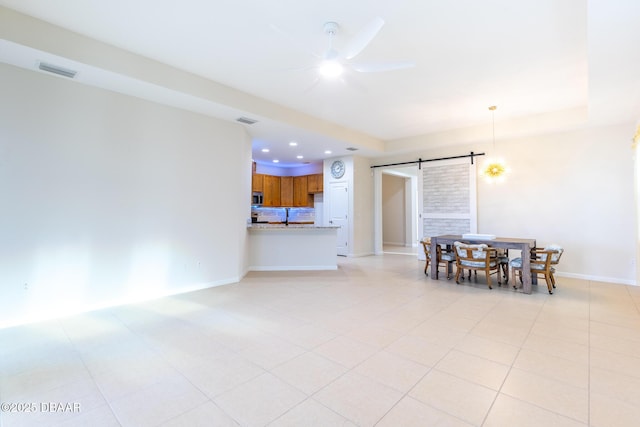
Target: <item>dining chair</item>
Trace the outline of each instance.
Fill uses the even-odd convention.
[[[501,284],[499,266],[496,249],[492,248],[485,244],[467,244],[457,241],[454,244],[456,260],[456,274],[455,279],[457,284],[459,284],[460,273],[464,277],[464,270],[469,270],[469,280],[471,276],[471,271],[484,271],[486,276],[488,288],[492,290],[490,274],[496,273],[498,283]]]
[[[553,288],[556,288],[556,286],[554,274],[556,270],[554,266],[559,264],[560,259],[565,249],[561,246],[556,244],[552,244],[545,246],[545,250],[555,251],[551,256],[551,273],[550,275]]]
[[[555,280],[553,276],[555,269],[552,265],[553,260],[559,261],[559,259],[563,252],[554,249],[552,250],[545,248],[539,248],[531,250],[530,270],[531,274],[542,275],[545,279],[549,294],[553,294],[553,288],[555,288]],[[512,276],[516,281],[516,272],[520,280],[522,284],[522,258],[516,258],[510,261]],[[517,285],[514,283],[514,289],[517,289]]]
[[[506,285],[509,281],[509,261],[510,261],[508,249],[497,248],[497,258],[500,272],[503,276],[504,282]]]
[[[426,239],[421,241],[424,251],[426,259],[424,271],[425,275],[427,275],[427,270],[430,264],[431,264],[433,270],[435,264],[436,271],[436,280],[439,275],[439,267],[441,264],[445,266],[446,277],[448,281],[451,277],[450,272],[452,271],[451,264],[455,262],[455,256],[452,252],[444,251],[440,245],[436,246],[437,257],[437,261],[434,265],[431,261],[431,243],[430,239]]]

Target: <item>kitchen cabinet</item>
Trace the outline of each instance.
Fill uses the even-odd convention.
[[[252,177],[252,191],[255,192],[263,192],[264,190],[264,175],[262,174],[253,174]]]
[[[308,193],[318,193],[323,192],[323,174],[316,174],[312,175],[308,175]]]
[[[278,176],[256,173],[252,175],[252,192],[263,193],[263,201],[262,205],[266,207],[313,207],[314,203],[314,199],[313,194],[323,192],[323,174],[318,174],[299,176]]]
[[[287,207],[294,206],[294,201],[293,176],[282,176],[280,183],[280,205]]]
[[[264,190],[264,174],[252,174],[252,191],[255,192],[263,192]]]
[[[308,187],[308,176],[297,176],[293,178],[293,206],[298,207],[304,207],[313,206],[313,196],[309,194]]]
[[[272,207],[277,206],[281,206],[281,177],[277,176],[267,175],[263,175],[263,206]]]

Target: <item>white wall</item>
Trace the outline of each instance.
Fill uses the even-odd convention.
[[[353,216],[353,242],[351,256],[366,256],[374,254],[374,220],[373,216],[374,206],[373,184],[374,180],[370,159],[357,156],[352,157],[353,167]]]
[[[482,179],[478,179],[478,232],[502,236],[536,238],[540,247],[550,243],[560,243],[566,250],[558,269],[560,275],[629,284],[635,283],[635,259],[636,255],[632,152],[630,146],[634,128],[633,124],[590,128],[580,131],[560,132],[533,138],[523,138],[496,142],[497,153],[506,160],[511,171],[504,183],[491,185]],[[376,164],[467,154],[471,151],[492,154],[490,144],[480,144],[473,146],[458,146],[421,151],[414,154],[374,160]],[[479,172],[484,160],[480,158]]]
[[[249,216],[250,167],[250,141],[242,127],[201,115],[82,85],[64,79],[0,64],[0,213],[0,326],[133,300],[237,281],[246,270],[246,220]]]
[[[506,158],[512,170],[506,182],[500,185],[490,185],[481,180],[478,189],[479,216],[478,220],[479,232],[537,238],[539,246],[556,242],[566,248],[559,270],[572,276],[623,283],[635,283],[635,261],[636,245],[633,237],[635,226],[633,199],[633,164],[630,142],[633,127],[623,125],[594,128],[582,131],[558,133],[544,137],[520,139],[498,147],[501,155]]]
[[[374,203],[373,184],[374,180],[373,173],[370,167],[371,163],[370,159],[356,156],[348,156],[324,160],[324,193],[323,214],[325,225],[330,225],[326,222],[330,219],[330,209],[331,205],[330,194],[331,182],[346,182],[349,191],[348,236],[347,256],[354,257],[373,255],[374,251]],[[330,169],[332,162],[339,159],[345,163],[345,175],[338,180],[332,178]]]

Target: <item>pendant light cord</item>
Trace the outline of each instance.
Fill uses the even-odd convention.
[[[492,131],[493,145],[493,149],[495,153],[495,111],[497,108],[497,106],[490,106],[489,109],[490,110],[492,111]]]

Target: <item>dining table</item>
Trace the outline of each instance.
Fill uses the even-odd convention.
[[[458,241],[468,244],[486,244],[491,247],[496,248],[521,250],[522,263],[522,276],[523,292],[526,294],[531,294],[533,284],[537,284],[537,274],[526,274],[523,272],[530,272],[530,262],[532,255],[532,250],[536,248],[536,240],[528,238],[495,237],[489,238],[479,236],[477,237],[466,235],[443,235],[430,237],[431,241],[430,251],[432,260],[437,260],[436,246],[441,245],[445,245],[449,251],[454,243]],[[437,270],[432,267],[430,275],[431,279],[436,279]],[[517,280],[514,276],[513,281]]]

